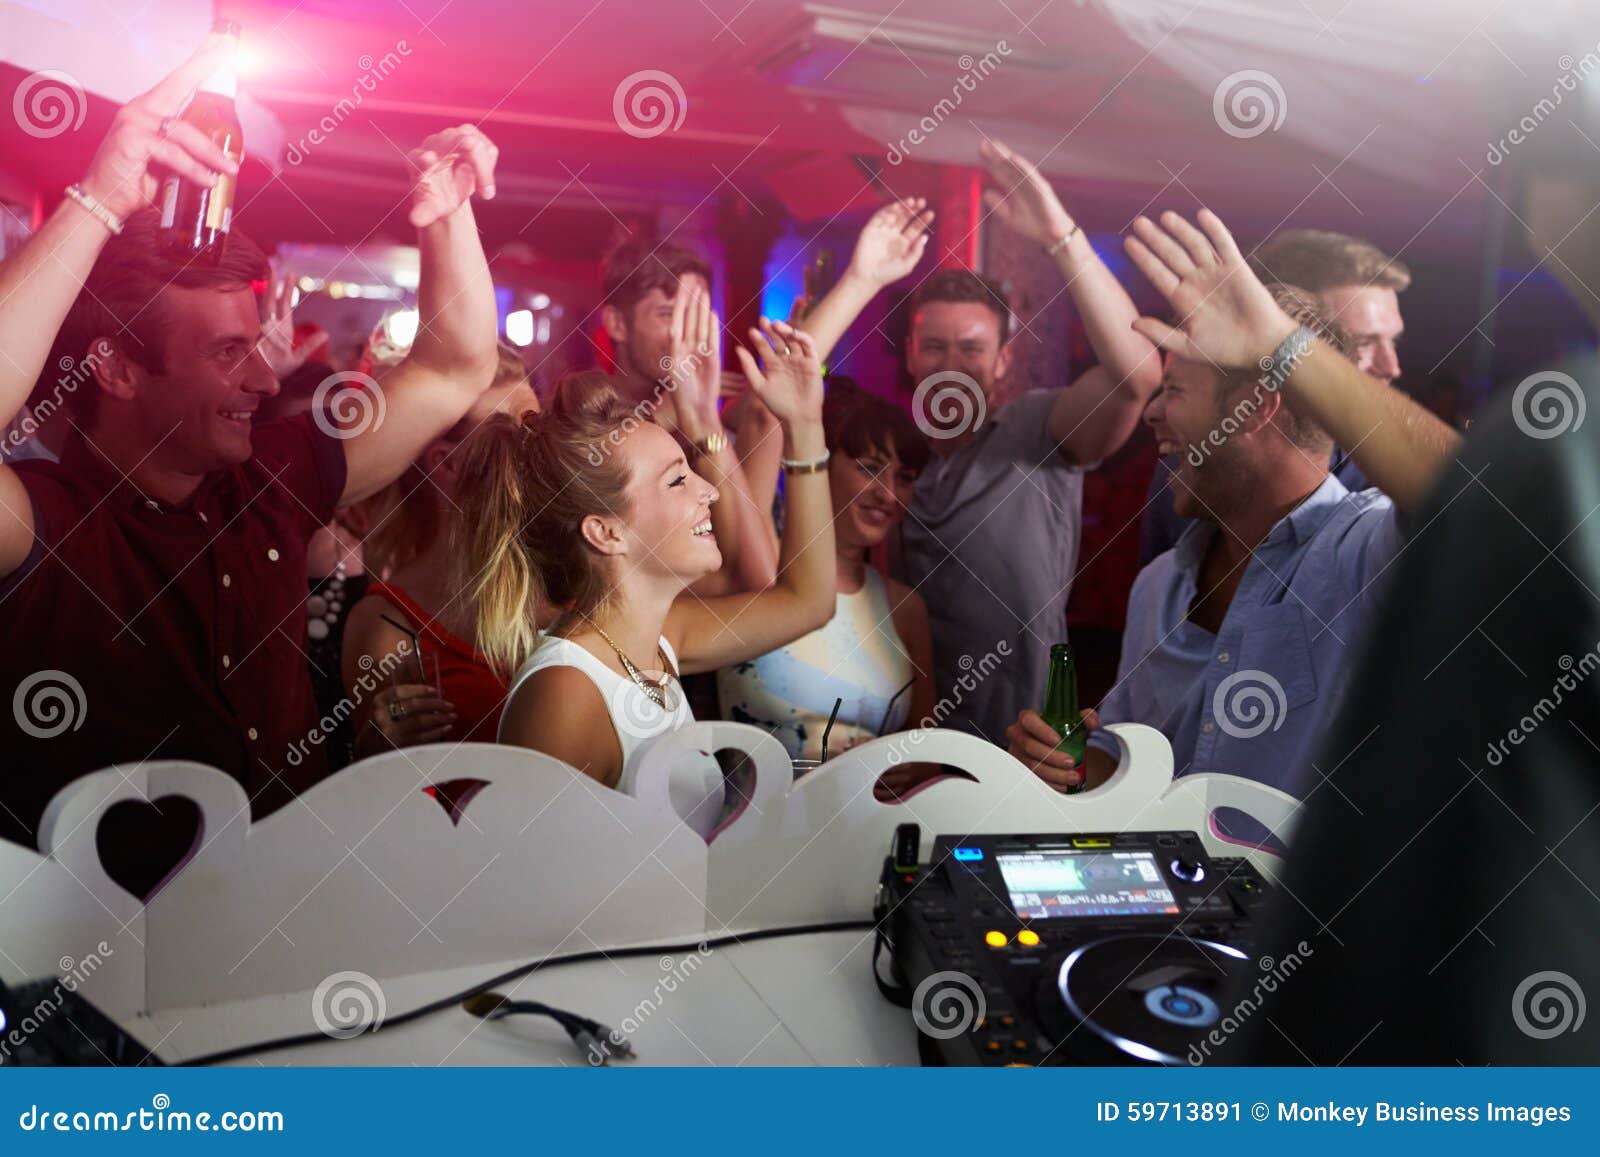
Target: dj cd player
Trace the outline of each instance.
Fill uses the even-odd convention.
[[[876,975],[884,994],[913,1010],[925,1063],[950,1065],[1180,1063],[1222,1017],[1230,988],[1254,968],[1248,947],[1253,916],[1267,897],[1267,885],[1245,860],[1211,858],[1193,832],[937,837],[928,864],[920,863],[920,832],[912,823],[899,828],[883,871],[877,909],[879,948],[891,947],[895,981]]]

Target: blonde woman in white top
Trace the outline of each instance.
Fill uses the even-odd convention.
[[[662,721],[639,704],[668,717],[663,733],[692,720],[679,683],[679,674],[713,670],[783,645],[825,624],[834,612],[835,569],[826,448],[821,422],[822,378],[813,340],[787,324],[765,321],[749,337],[760,358],[741,347],[735,351],[755,393],[781,423],[788,486],[778,582],[762,592],[707,599],[683,596],[688,585],[722,565],[708,511],[718,491],[697,475],[674,437],[624,404],[602,374],[564,382],[548,412],[494,419],[472,437],[459,488],[470,497],[458,523],[463,587],[478,610],[477,646],[490,660],[516,676],[500,725],[500,740],[550,754],[609,787],[621,787],[627,751]],[[535,616],[540,605],[562,611],[549,633],[558,640],[555,661],[540,661]],[[715,334],[689,334],[676,324],[674,341],[707,344]]]

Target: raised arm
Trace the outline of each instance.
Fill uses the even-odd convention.
[[[888,285],[910,274],[923,256],[930,238],[928,230],[935,214],[921,197],[883,206],[870,217],[859,236],[849,267],[832,289],[810,309],[798,327],[813,337],[819,361],[826,362],[836,345],[872,298]]]
[[[1002,187],[985,191],[985,202],[1010,228],[1047,249],[1067,282],[1068,289],[1099,362],[1058,395],[1050,418],[1050,432],[1068,460],[1082,464],[1097,462],[1118,450],[1137,427],[1146,404],[1159,387],[1162,371],[1160,355],[1150,341],[1131,327],[1139,314],[1130,296],[1094,251],[1082,229],[1064,207],[1046,178],[1032,163],[998,142],[984,141],[979,150],[986,172]]]
[[[836,564],[830,493],[826,469],[792,474],[787,478],[784,534],[776,584],[762,592],[703,600],[690,595],[678,597],[670,610],[665,629],[684,673],[711,670],[770,652],[824,625],[833,615],[836,589]],[[758,396],[783,425],[785,458],[815,462],[826,456],[821,422],[822,376],[813,338],[783,323],[763,320],[760,331],[750,330],[752,344],[762,353],[762,365],[746,348],[737,348],[738,359]]]
[[[779,559],[768,513],[752,499],[737,451],[725,431],[718,407],[721,391],[720,322],[705,295],[684,288],[675,296],[670,335],[671,343],[669,381],[673,393],[672,416],[678,432],[695,450],[691,465],[718,488],[719,499],[710,510],[713,528],[726,562],[721,570],[694,585],[693,591],[702,597],[765,589],[775,578]]]
[[[492,199],[497,148],[474,126],[463,125],[431,136],[409,157],[418,174],[409,220],[418,230],[421,267],[418,294],[419,321],[417,337],[406,360],[383,377],[381,417],[345,442],[348,476],[341,506],[369,496],[386,487],[433,441],[463,417],[492,380],[496,364],[497,319],[492,282],[470,203],[473,193]]]
[[[1249,267],[1224,224],[1208,210],[1200,210],[1198,229],[1175,213],[1163,213],[1160,226],[1140,216],[1126,245],[1129,255],[1182,318],[1180,328],[1152,318],[1141,318],[1133,324],[1146,338],[1182,357],[1206,361],[1225,369],[1252,370],[1269,365],[1272,356],[1297,327]],[[1368,377],[1326,343],[1316,340],[1292,366],[1279,387],[1286,403],[1321,426],[1341,446],[1345,446],[1373,484],[1389,495],[1401,510],[1416,509],[1461,439],[1456,431],[1403,393]]]
[[[67,199],[0,269],[0,428],[9,424],[24,404],[44,366],[57,333],[110,234],[108,226],[75,201]],[[237,173],[237,165],[195,128],[175,118],[199,83],[226,63],[230,49],[226,41],[212,41],[151,90],[119,109],[81,184],[84,194],[121,220],[154,200],[164,168],[205,185],[215,184],[217,172]],[[34,533],[32,507],[19,478],[8,468],[0,465],[0,576],[18,568],[31,550]]]

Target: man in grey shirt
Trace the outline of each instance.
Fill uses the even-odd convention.
[[[1117,450],[1137,427],[1144,406],[1160,385],[1161,367],[1156,347],[1130,327],[1140,313],[1036,167],[999,143],[984,142],[980,158],[996,186],[985,193],[986,204],[1005,224],[1046,249],[1063,275],[1100,362],[1065,389],[1034,390],[1001,405],[1011,356],[1008,307],[997,285],[969,270],[943,269],[926,278],[913,297],[905,363],[914,381],[913,415],[937,452],[918,482],[901,535],[901,570],[929,607],[938,700],[932,720],[1000,742],[1021,707],[1042,705],[1050,645],[1066,637],[1065,609],[1076,568],[1081,525],[1082,472]],[[807,321],[813,334],[820,323],[841,330],[855,315],[824,299]]]

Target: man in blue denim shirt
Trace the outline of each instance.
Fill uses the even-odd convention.
[[[1117,685],[1099,708],[1100,722],[1138,721],[1160,728],[1172,744],[1176,773],[1215,771],[1248,777],[1298,795],[1316,787],[1310,760],[1319,728],[1335,702],[1384,571],[1402,546],[1395,513],[1416,504],[1458,441],[1456,433],[1407,397],[1356,369],[1344,335],[1322,319],[1307,295],[1285,286],[1265,287],[1246,265],[1220,221],[1203,212],[1204,234],[1172,213],[1163,217],[1164,230],[1141,217],[1128,252],[1175,307],[1182,329],[1144,318],[1135,325],[1169,352],[1162,391],[1146,413],[1164,453],[1183,452],[1173,486],[1180,514],[1196,519],[1179,542],[1141,571],[1132,591]],[[1115,767],[1110,744],[1096,744],[1082,769],[1053,748],[1055,732],[1026,710],[1007,731],[1012,753],[1057,788],[1102,782]],[[1333,440],[1353,448],[1359,464],[1382,489],[1352,494],[1327,469]]]

